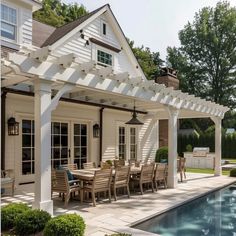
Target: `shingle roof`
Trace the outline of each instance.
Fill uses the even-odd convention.
[[[107,5],[109,6],[109,4],[107,4],[89,13],[88,14],[81,17],[74,21],[64,25],[56,29],[47,39],[42,45],[41,47],[42,47],[54,44],[54,43],[60,39],[72,30],[88,19],[93,15],[96,14],[96,13]]]

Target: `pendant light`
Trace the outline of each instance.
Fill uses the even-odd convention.
[[[143,123],[137,119],[137,113],[135,109],[135,101],[134,103],[134,108],[132,114],[132,118],[127,122],[124,124],[133,125],[142,125],[145,123]]]

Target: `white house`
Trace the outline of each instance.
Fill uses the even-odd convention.
[[[147,81],[143,72],[127,42],[123,32],[111,10],[109,5],[105,5],[71,23],[56,29],[50,28],[52,32],[43,44],[39,47],[32,44],[32,12],[40,8],[40,3],[35,0],[3,0],[1,6],[2,11],[1,18],[2,25],[1,34],[1,45],[5,48],[1,62],[2,76],[2,168],[14,170],[17,185],[35,182],[35,207],[47,210],[52,214],[51,187],[51,168],[66,163],[77,163],[80,169],[83,162],[94,161],[98,165],[100,161],[121,157],[125,159],[138,159],[142,160],[153,159],[158,148],[158,121],[162,119],[169,119],[169,165],[168,186],[174,188],[177,184],[176,162],[177,154],[177,118],[211,117],[216,125],[216,152],[215,175],[221,175],[221,120],[228,108],[161,85],[151,81]],[[8,135],[8,121],[12,116],[19,124],[19,135]],[[131,119],[134,103],[140,120],[145,124],[136,126],[124,124]],[[100,137],[95,137],[95,127],[100,127]]]

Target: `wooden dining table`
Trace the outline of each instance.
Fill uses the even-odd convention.
[[[74,176],[82,182],[86,181],[89,182],[87,181],[92,181],[94,177],[95,173],[95,171],[101,170],[101,168],[90,168],[92,169],[88,169],[72,170],[71,172],[73,176]],[[139,174],[141,171],[141,167],[138,167],[132,166],[130,170],[130,175]],[[112,174],[114,177],[115,173],[115,169],[112,169]]]

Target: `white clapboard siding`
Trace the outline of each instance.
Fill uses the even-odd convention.
[[[70,53],[74,53],[76,57],[78,57],[80,62],[86,62],[92,60],[96,60],[96,45],[91,42],[89,45],[86,45],[86,41],[90,38],[95,38],[114,47],[118,48],[122,47],[117,38],[114,31],[109,25],[108,21],[104,14],[90,23],[90,24],[83,28],[84,39],[80,38],[81,33],[77,32],[74,36],[70,38],[65,42],[58,46],[55,50],[59,55],[64,55]],[[129,60],[124,50],[120,50],[122,52],[116,53],[107,49],[103,49],[107,52],[109,52],[114,56],[114,61],[113,68],[115,73],[125,72],[129,72],[130,76],[133,77],[138,76],[138,71],[137,73],[135,66],[137,65],[132,65]],[[101,32],[102,22],[105,22],[107,26],[107,33],[105,37]],[[97,48],[102,48],[101,46]]]
[[[22,8],[21,9],[21,28],[22,30],[21,35],[22,33],[21,43],[28,44],[32,44],[32,14],[31,10],[26,9]]]
[[[139,133],[140,147],[141,153],[141,157],[142,161],[155,160],[155,155],[156,151],[158,148],[158,121],[154,118],[148,118],[144,120],[144,124],[141,128]]]

